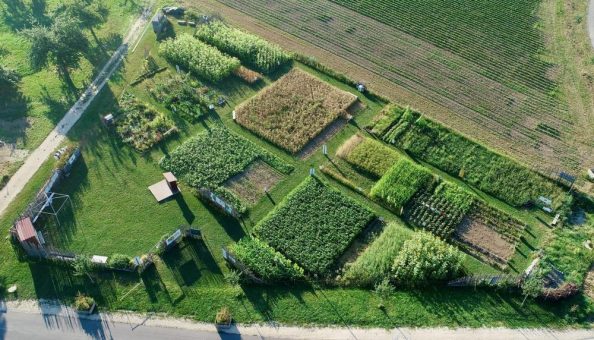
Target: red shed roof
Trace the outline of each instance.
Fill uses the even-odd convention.
[[[35,239],[33,240],[37,241],[37,234],[35,228],[34,228],[30,218],[27,217],[16,222],[16,228],[18,236],[20,242],[24,242]]]

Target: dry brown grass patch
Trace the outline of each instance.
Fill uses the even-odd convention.
[[[271,190],[277,183],[283,179],[283,175],[262,161],[257,160],[248,166],[244,172],[232,177],[225,182],[224,186],[237,195],[237,196],[250,205],[257,203],[265,194],[265,190]]]
[[[326,127],[345,113],[350,106],[357,101],[357,97],[351,93],[338,89],[299,69],[293,69],[273,84],[236,108],[237,122],[265,139],[292,153],[297,153]]]

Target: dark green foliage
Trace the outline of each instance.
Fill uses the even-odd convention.
[[[254,228],[254,233],[260,238],[302,266],[308,272],[320,274],[327,274],[335,261],[346,249],[365,226],[371,222],[374,216],[370,210],[328,186],[316,177],[310,176],[287,196],[285,200],[281,203]]]
[[[222,126],[213,125],[209,132],[203,132],[188,140],[169,155],[160,160],[160,164],[163,168],[175,174],[195,188],[215,188],[232,176],[242,172],[248,165],[258,158],[285,174],[290,172],[292,168],[277,157],[260,148],[243,138],[232,133]]]
[[[256,276],[266,281],[274,281],[295,280],[303,278],[303,269],[286,258],[281,254],[265,243],[255,238],[244,238],[237,243],[231,245],[230,249],[237,259],[247,266]]]
[[[20,75],[15,71],[9,68],[6,68],[0,65],[0,93],[4,93],[5,91],[9,91],[17,87],[21,79]]]
[[[434,192],[428,191],[422,191],[416,194],[408,208],[406,214],[409,221],[415,225],[422,227],[434,234],[446,240],[449,239],[466,214],[471,208],[475,201],[475,197],[457,185],[446,182],[441,182]]]
[[[120,111],[116,123],[116,128],[118,133],[125,142],[132,145],[137,150],[143,152],[148,150],[153,146],[176,131],[172,120],[154,108],[145,103],[138,100],[132,94],[125,94],[120,102]]]
[[[284,51],[278,46],[270,43],[256,36],[228,26],[218,21],[205,25],[200,25],[196,31],[196,37],[201,40],[216,47],[223,52],[238,58],[246,65],[259,71],[268,73],[291,60],[290,54]]]
[[[166,80],[158,83],[153,87],[149,87],[149,91],[155,100],[164,104],[167,108],[190,122],[194,122],[208,111],[208,105],[212,103],[210,99],[215,95],[208,88],[203,86],[197,81],[193,80],[189,77],[176,74]]]
[[[401,208],[412,198],[415,193],[422,189],[425,189],[431,186],[435,178],[430,171],[423,167],[403,158],[398,161],[376,184],[371,190],[371,197],[378,199],[386,204],[396,212],[400,212]]]
[[[108,258],[108,266],[115,269],[130,269],[131,267],[131,260],[130,256],[121,254],[114,254]]]
[[[409,108],[405,109],[399,106],[388,104],[382,111],[374,120],[368,127],[372,134],[378,136],[382,136],[395,124],[396,124],[404,112]]]
[[[514,206],[521,206],[542,196],[559,197],[562,193],[562,189],[558,186],[537,173],[466,138],[453,132],[434,122],[421,117],[412,123],[413,115],[407,118],[404,114],[399,123],[383,136],[385,140],[405,150],[414,157],[429,163],[454,176],[458,176],[467,182],[488,193]]]
[[[449,279],[459,273],[464,256],[459,250],[429,233],[423,232],[415,233],[412,238],[404,242],[403,246],[395,260],[392,268],[394,281],[400,285],[411,286],[427,285],[431,281]]]
[[[29,57],[31,64],[34,69],[40,69],[50,64],[56,65],[63,76],[68,76],[68,68],[78,67],[80,59],[87,50],[89,45],[86,37],[81,29],[81,22],[78,18],[60,14],[55,17],[50,27],[45,27],[40,24],[21,32],[31,42],[31,48],[29,53]]]

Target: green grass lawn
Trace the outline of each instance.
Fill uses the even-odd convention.
[[[295,159],[284,151],[260,139],[232,121],[231,112],[234,107],[254,94],[272,79],[266,78],[263,85],[249,86],[232,79],[214,87],[228,98],[229,105],[219,109],[204,121],[194,124],[177,121],[180,131],[178,137],[166,141],[149,153],[139,154],[102,126],[98,116],[114,110],[114,101],[125,88],[167,113],[164,108],[151,100],[143,83],[132,88],[125,85],[139,74],[143,54],[148,50],[162,66],[167,64],[157,55],[153,34],[149,32],[118,74],[94,101],[90,109],[70,133],[69,138],[83,146],[83,156],[59,190],[71,195],[74,209],[67,209],[62,217],[61,233],[53,233],[54,240],[66,249],[91,255],[127,254],[133,256],[148,252],[164,234],[172,232],[181,224],[199,227],[204,235],[203,241],[186,241],[162,257],[162,263],[145,271],[142,275],[106,272],[98,273],[93,283],[57,265],[19,261],[9,241],[3,238],[0,242],[0,275],[7,284],[18,283],[18,295],[7,298],[59,298],[69,303],[79,291],[93,295],[103,310],[157,311],[212,322],[219,307],[229,306],[236,322],[280,322],[290,324],[325,324],[393,327],[398,326],[561,326],[584,321],[591,305],[580,296],[557,304],[527,302],[521,307],[522,296],[511,296],[504,291],[434,287],[421,290],[399,290],[385,302],[385,312],[378,308],[380,297],[368,290],[322,287],[308,283],[265,287],[242,286],[241,294],[223,278],[228,271],[221,254],[221,248],[247,235],[258,222],[308,175],[309,168],[326,163],[328,159],[318,151],[305,161]],[[221,122],[230,129],[295,166],[295,170],[266,195],[239,221],[225,216],[204,205],[182,184],[182,195],[177,199],[158,205],[146,187],[162,179],[159,158],[173,150],[190,136]],[[366,108],[328,142],[329,153],[333,154],[342,143],[368,123],[385,103],[362,96]],[[14,219],[44,182],[54,165],[50,158],[0,219],[3,230],[7,230]],[[328,177],[328,181],[346,195],[369,207],[378,215],[390,220],[398,220],[392,213]],[[475,273],[491,273],[497,271],[469,256],[464,268]],[[354,89],[302,65],[296,65],[342,89],[355,93]],[[520,212],[504,206],[522,219],[532,218],[530,212]],[[517,267],[522,269],[528,260],[518,259]]]
[[[0,112],[0,140],[16,144],[18,148],[31,150],[38,146],[77,99],[78,94],[66,86],[53,65],[38,71],[32,69],[28,60],[30,44],[18,31],[28,26],[22,20],[29,14],[38,19],[42,19],[61,1],[55,0],[35,1],[35,7],[30,0],[14,0],[0,4],[0,65],[14,69],[23,77],[19,88],[25,99],[8,112]],[[107,9],[107,21],[95,29],[97,40],[87,31],[90,48],[81,61],[79,68],[70,70],[72,79],[79,93],[100,70],[112,53],[120,44],[132,21],[136,19],[142,6],[139,1],[115,0],[102,0]],[[15,173],[17,168],[12,166],[0,175]],[[22,8],[18,12],[15,8]],[[1,94],[0,100],[4,100]]]

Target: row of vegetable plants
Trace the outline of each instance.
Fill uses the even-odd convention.
[[[195,36],[199,39],[217,48],[221,51],[230,55],[238,58],[247,66],[266,73],[272,72],[281,66],[291,61],[291,55],[278,46],[267,41],[259,37],[229,26],[219,21],[215,21],[210,23],[199,26],[196,31]]]
[[[229,76],[232,72],[240,67],[240,62],[237,58],[228,56],[221,52],[216,48],[204,43],[188,34],[184,34],[174,39],[168,39],[160,44],[159,49],[159,53],[165,57],[170,63],[179,65],[187,69],[193,73],[199,78],[211,82],[217,82]]]
[[[549,197],[557,201],[563,196],[563,190],[560,186],[539,174],[516,162],[506,157],[496,153],[438,124],[423,117],[418,113],[407,109],[399,118],[394,120],[392,125],[381,137],[386,141],[403,149],[416,158],[431,164],[452,175],[458,177],[484,191],[514,206],[519,207],[535,201],[541,196]]]

